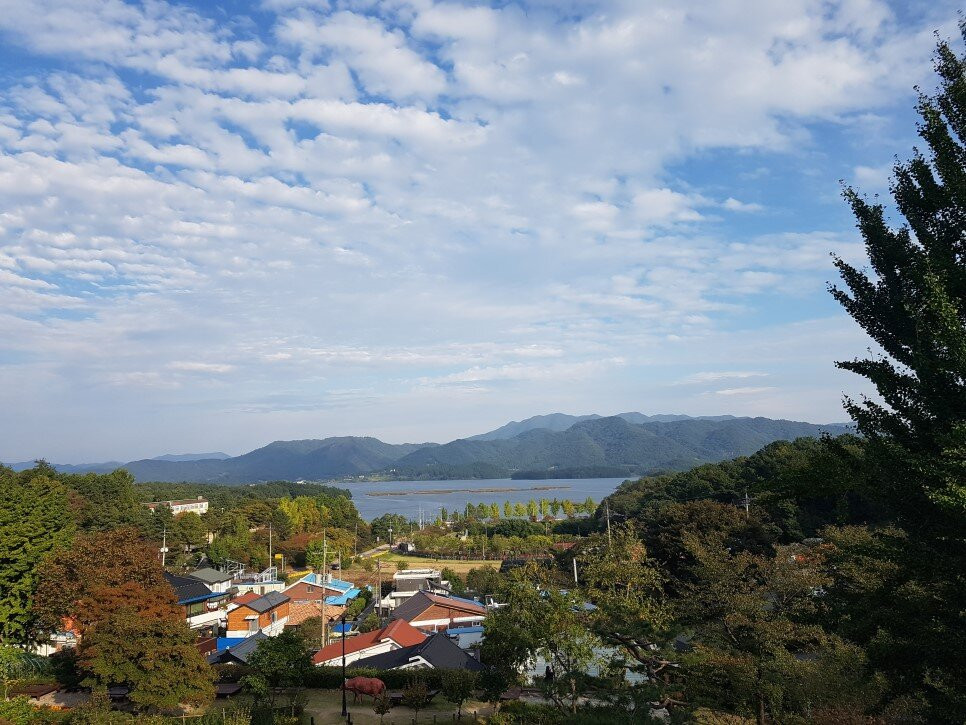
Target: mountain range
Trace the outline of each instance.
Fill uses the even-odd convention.
[[[389,478],[499,478],[524,473],[536,478],[560,476],[626,475],[685,470],[695,465],[751,454],[775,440],[843,433],[850,429],[846,424],[819,425],[795,421],[727,416],[697,417],[627,413],[606,417],[596,415],[574,416],[557,413],[512,422],[486,433],[445,443],[388,444],[375,438],[350,436],[275,442],[234,458],[223,453],[197,454],[171,454],[124,463],[54,464],[57,469],[69,473],[106,472],[123,466],[140,481],[248,483],[271,480],[316,480],[373,475]],[[30,468],[32,462],[13,464],[14,469]]]

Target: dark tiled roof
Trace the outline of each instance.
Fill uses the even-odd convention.
[[[165,578],[173,589],[180,605],[194,601],[200,601],[211,598],[215,596],[205,584],[197,579],[190,577],[179,576],[165,572]]]
[[[261,641],[269,637],[263,632],[259,631],[233,647],[230,647],[220,652],[214,652],[207,657],[209,664],[224,664],[237,661],[243,664],[247,663],[248,656],[253,653]]]
[[[232,576],[224,572],[222,572],[210,567],[205,567],[190,573],[189,577],[197,579],[208,584],[222,583],[231,580]]]
[[[467,669],[480,672],[483,668],[482,664],[451,641],[445,632],[440,632],[429,637],[422,643],[356,660],[352,665],[361,668],[369,667],[377,669],[394,669],[407,664],[417,657],[424,658],[434,669]]]
[[[266,612],[284,603],[289,601],[289,597],[278,592],[270,592],[244,604],[248,608],[260,613]]]

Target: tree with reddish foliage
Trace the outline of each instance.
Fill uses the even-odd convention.
[[[39,620],[51,631],[60,629],[64,620],[70,619],[79,629],[78,664],[85,676],[84,683],[91,686],[126,685],[130,690],[130,699],[141,708],[151,710],[172,709],[183,703],[202,704],[213,697],[213,672],[195,646],[195,637],[188,627],[173,591],[166,580],[155,549],[141,538],[135,529],[119,529],[114,531],[78,536],[70,550],[60,549],[42,566],[35,604]]]

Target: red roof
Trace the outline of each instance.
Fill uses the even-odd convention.
[[[426,639],[426,635],[403,620],[395,620],[384,628],[345,639],[345,653],[349,654],[370,648],[386,640],[391,640],[401,647],[405,647],[419,644]],[[343,642],[339,641],[328,645],[314,654],[312,659],[314,664],[318,664],[341,657]]]
[[[262,596],[253,592],[248,592],[244,594],[233,599],[230,603],[238,605],[244,605],[257,599]]]

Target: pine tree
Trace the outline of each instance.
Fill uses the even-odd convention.
[[[928,523],[962,530],[966,498],[966,236],[966,64],[942,41],[935,57],[940,86],[937,96],[919,95],[919,134],[929,147],[928,157],[917,150],[909,162],[895,164],[891,195],[906,224],[894,229],[888,225],[883,205],[871,202],[849,187],[845,195],[855,214],[872,268],[870,275],[837,257],[835,261],[847,289],[831,287],[832,294],[880,347],[883,354],[836,364],[869,379],[883,401],[846,399],[846,407],[862,434],[868,438],[883,461],[883,469],[892,472],[887,493],[904,518],[917,524]]]

